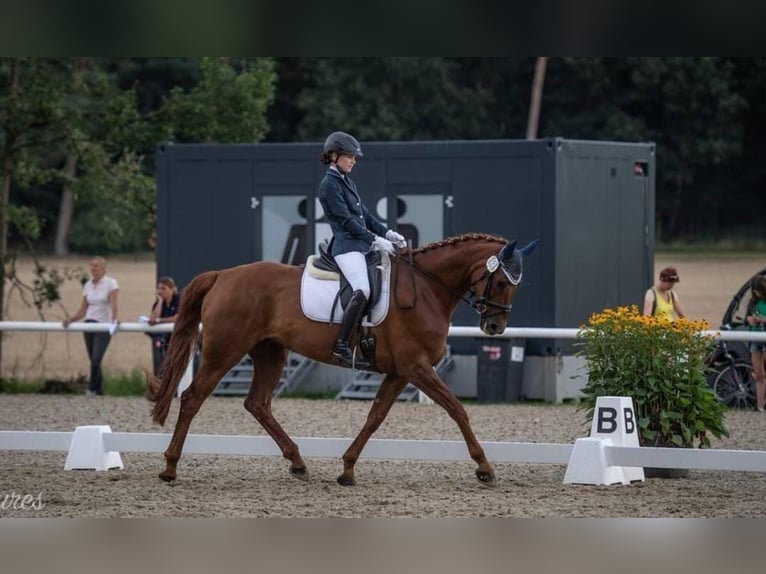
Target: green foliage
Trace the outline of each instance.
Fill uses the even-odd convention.
[[[201,63],[202,76],[200,82],[188,94],[180,87],[173,88],[163,108],[178,142],[249,143],[260,141],[267,131],[266,110],[273,100],[275,76],[273,70],[273,61],[266,58],[237,62],[239,69],[225,58],[204,58]]]
[[[29,394],[33,393],[52,394],[83,394],[87,386],[87,379],[81,375],[64,380],[60,379],[32,379],[4,378],[0,379],[0,393],[17,394]],[[103,384],[105,395],[114,396],[144,396],[146,387],[144,375],[141,371],[136,369],[129,373],[119,373],[105,376]]]
[[[303,119],[299,127],[300,139],[322,140],[332,130],[352,131],[362,140],[395,140],[468,139],[493,136],[485,133],[486,107],[492,95],[480,86],[463,86],[459,80],[460,66],[447,58],[358,58],[316,59],[305,61],[302,80],[306,84],[296,100]]]
[[[144,247],[153,221],[153,205],[147,207],[143,194],[119,196],[108,163],[136,163],[145,178],[154,179],[154,151],[158,142],[256,142],[269,135],[269,141],[321,141],[333,128],[351,131],[363,140],[524,138],[535,58],[234,58],[79,58],[0,58],[0,153],[13,155],[11,205],[25,205],[29,212],[9,211],[9,218],[24,217],[11,232],[12,245],[19,241],[18,231],[31,231],[38,247],[50,244],[59,221],[59,200],[65,184],[76,188],[71,247],[84,251],[125,251]],[[656,142],[657,150],[656,193],[658,240],[696,238],[719,240],[763,235],[762,214],[766,206],[762,135],[766,129],[766,58],[679,57],[667,58],[550,58],[544,84],[539,134],[543,137]],[[65,173],[65,159],[72,154],[78,160],[74,174]],[[122,202],[137,197],[136,209],[126,209]],[[30,226],[29,214],[38,214],[38,224]]]
[[[136,369],[128,373],[124,373],[116,374],[105,377],[104,384],[104,394],[114,396],[141,396],[145,394],[146,386],[146,382],[145,377],[142,371]]]
[[[26,394],[39,393],[43,387],[43,382],[36,380],[24,380],[13,378],[0,378],[0,393],[17,394]]]
[[[85,283],[89,277],[85,270],[79,267],[73,268],[66,267],[62,268],[50,267],[42,263],[34,257],[34,277],[31,285],[25,282],[18,276],[16,266],[16,258],[11,258],[8,263],[6,275],[11,291],[17,290],[22,300],[27,306],[36,308],[43,318],[43,310],[61,301],[60,287],[67,281],[75,281],[81,284]]]
[[[116,161],[111,161],[101,146],[89,146],[83,156],[83,164],[87,169],[75,186],[78,202],[69,242],[74,249],[82,252],[101,253],[142,250],[146,249],[152,223],[148,216],[152,211],[156,189],[154,179],[142,172],[141,158],[126,152]]]
[[[592,420],[597,396],[627,396],[632,398],[638,421],[641,441],[644,446],[669,445],[693,447],[695,443],[701,448],[710,446],[709,433],[718,438],[729,435],[724,424],[725,407],[707,385],[705,359],[710,351],[711,339],[700,335],[699,331],[710,327],[703,321],[697,322],[681,319],[672,323],[641,315],[636,306],[605,310],[590,317],[588,324],[581,329],[576,340],[577,355],[585,358],[588,371],[588,382],[582,390],[584,398],[580,408],[585,409],[588,421]]]
[[[0,79],[4,69],[8,83],[5,93],[0,85],[0,123],[0,130],[13,135],[6,151],[12,154],[12,172],[16,184],[25,188],[53,187],[62,190],[72,188],[77,206],[72,232],[75,238],[74,246],[84,251],[105,252],[145,248],[151,225],[149,215],[154,202],[155,189],[152,176],[143,173],[143,158],[131,150],[145,148],[152,132],[138,112],[136,93],[131,89],[119,91],[113,81],[96,60],[85,58],[53,60],[27,59],[7,59],[0,68]],[[28,246],[36,245],[46,227],[38,210],[42,205],[39,201],[35,206],[22,208],[12,205],[8,212],[15,236]]]

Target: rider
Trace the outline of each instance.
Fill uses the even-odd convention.
[[[373,246],[392,255],[396,246],[401,247],[405,245],[404,237],[371,215],[363,203],[356,186],[349,176],[358,158],[363,156],[359,142],[347,132],[335,131],[327,137],[320,159],[323,164],[329,166],[320,184],[318,197],[333,233],[330,252],[352,288],[353,292],[343,317],[339,335],[332,352],[334,358],[339,364],[364,368],[370,365],[358,360],[354,361],[353,350],[349,345],[351,333],[365,311],[370,293],[365,255]]]

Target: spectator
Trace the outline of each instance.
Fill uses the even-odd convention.
[[[758,275],[753,278],[751,285],[751,298],[748,304],[745,318],[749,330],[763,332],[766,328],[766,276]],[[766,400],[766,378],[765,361],[766,341],[750,341],[749,346],[751,357],[753,376],[756,383],[756,410],[763,413]]]
[[[685,315],[681,307],[678,295],[673,290],[673,285],[680,281],[675,268],[671,267],[666,267],[660,271],[658,282],[652,287],[646,291],[643,310],[643,314],[647,316],[651,316],[671,322],[677,317],[684,319]]]
[[[174,280],[170,277],[159,277],[156,288],[156,298],[151,309],[148,322],[151,325],[167,323],[174,323],[176,319],[179,307],[180,297]],[[155,376],[159,374],[160,368],[165,355],[170,338],[171,333],[159,333],[157,334],[149,334],[152,340],[153,362]]]
[[[92,257],[90,264],[91,279],[84,284],[82,302],[80,308],[73,314],[64,320],[62,324],[66,328],[73,322],[80,320],[84,317],[86,323],[106,323],[112,326],[109,331],[89,332],[84,333],[85,344],[90,363],[89,385],[86,394],[91,395],[103,395],[103,376],[101,366],[102,361],[118,322],[118,299],[119,285],[115,279],[106,275],[106,262],[104,257]]]

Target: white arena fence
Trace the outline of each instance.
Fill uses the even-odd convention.
[[[568,465],[564,482],[575,484],[624,484],[644,479],[643,467],[661,468],[766,472],[766,451],[661,448],[615,445],[613,439],[600,436],[580,439],[573,444],[481,442],[486,454],[493,463],[553,464]],[[24,431],[0,431],[0,450],[29,451],[68,451],[64,469],[83,469],[103,471],[124,467],[119,452],[162,453],[167,447],[172,435],[163,433],[129,433],[111,432],[109,425],[77,427],[74,432]],[[460,441],[371,439],[362,451],[365,459],[393,459],[423,461],[470,461],[465,443]],[[189,434],[184,445],[183,454],[196,454],[281,457],[281,452],[269,436],[209,435]],[[304,457],[340,458],[351,443],[351,438],[295,438]]]
[[[618,420],[617,433],[610,437],[594,432],[601,400],[618,400],[620,406],[615,412],[624,413],[626,403],[632,411],[632,400],[626,397],[599,397],[590,438],[577,439],[574,445],[539,443],[481,442],[489,459],[497,463],[567,464],[565,483],[588,484],[610,484],[644,479],[643,467],[766,472],[766,452],[760,451],[638,447],[636,430],[628,431],[624,419]],[[119,452],[160,453],[167,448],[171,435],[163,433],[128,433],[112,432],[109,426],[79,426],[73,432],[25,431],[0,430],[0,450],[29,451],[68,451],[66,469],[81,468],[105,470],[123,467]],[[464,441],[370,439],[363,452],[364,458],[442,461],[470,461]],[[269,436],[205,435],[189,434],[184,446],[183,453],[250,456],[281,456],[281,452]],[[348,438],[296,438],[296,442],[306,457],[341,457],[353,439]],[[580,329],[551,328],[507,328],[501,338],[575,338]],[[60,322],[22,322],[0,321],[1,331],[65,331]],[[745,341],[766,339],[766,333],[711,330],[701,332],[723,340]],[[150,326],[145,323],[120,323],[118,332],[172,332],[173,324]],[[108,324],[72,323],[66,331],[100,331],[110,329]],[[479,328],[451,327],[448,335],[486,338]]]

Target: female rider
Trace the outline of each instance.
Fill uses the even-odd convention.
[[[404,237],[384,224],[369,213],[360,196],[356,184],[348,177],[358,158],[363,156],[359,142],[348,133],[337,131],[327,137],[320,160],[325,165],[329,166],[320,184],[318,197],[331,228],[333,235],[329,250],[352,288],[353,292],[342,321],[339,336],[332,351],[334,359],[341,365],[367,369],[369,364],[354,358],[353,348],[348,345],[354,326],[358,323],[366,309],[370,293],[365,254],[374,246],[390,254],[395,253],[395,245],[401,247],[405,245]]]

